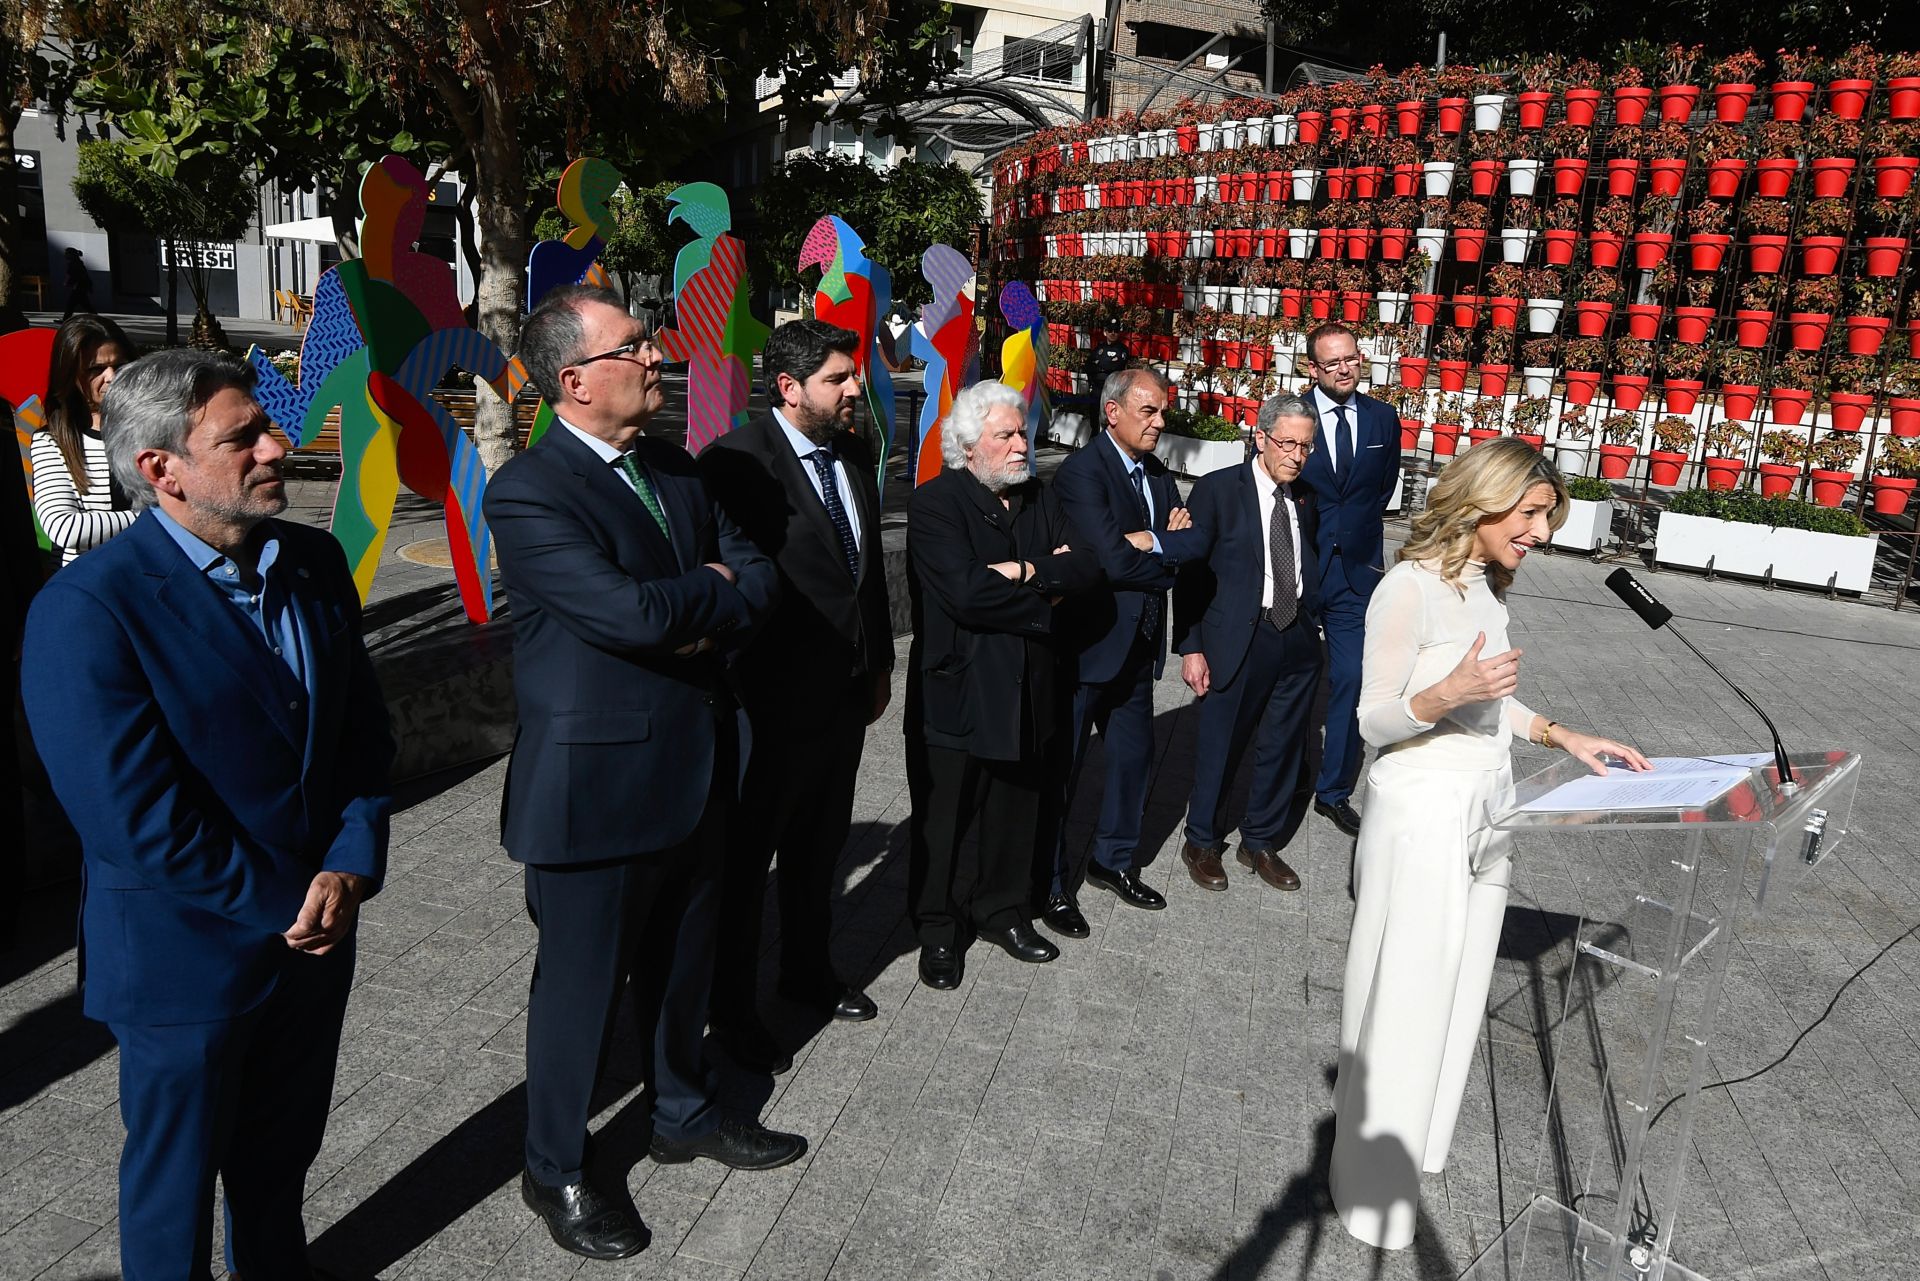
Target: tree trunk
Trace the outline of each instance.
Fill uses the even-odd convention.
[[[476,287],[478,329],[509,356],[517,347],[525,282],[525,212],[528,200],[515,103],[489,82],[482,85],[482,137],[473,149],[474,210],[478,233],[481,267]],[[489,476],[513,456],[517,440],[513,408],[482,381],[476,380],[475,441]]]

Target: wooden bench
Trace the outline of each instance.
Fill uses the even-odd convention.
[[[307,473],[331,478],[337,476],[341,468],[339,432],[339,412],[337,408],[329,413],[320,430],[313,438],[293,449],[288,460],[288,468],[297,475]],[[441,388],[433,393],[463,432],[472,437],[477,407],[476,395],[471,389]],[[515,403],[516,448],[525,448],[535,416],[538,398],[528,392]]]

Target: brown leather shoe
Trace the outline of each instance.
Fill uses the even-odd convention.
[[[1286,891],[1297,891],[1301,883],[1297,874],[1275,851],[1250,847],[1243,842],[1236,854],[1237,861],[1254,872],[1266,883],[1277,890]]]
[[[1223,848],[1202,848],[1189,841],[1183,842],[1181,855],[1193,881],[1204,889],[1222,892],[1228,888],[1228,879],[1222,864]]]

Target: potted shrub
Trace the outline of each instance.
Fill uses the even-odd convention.
[[[1681,471],[1697,438],[1696,429],[1689,419],[1670,415],[1658,419],[1651,429],[1658,448],[1650,449],[1647,455],[1651,484],[1673,487],[1679,483]]]
[[[1466,431],[1471,445],[1501,436],[1506,414],[1504,397],[1478,397],[1467,410],[1467,417],[1471,425]]]
[[[1589,553],[1598,549],[1610,535],[1614,511],[1612,487],[1608,481],[1577,474],[1568,474],[1567,485],[1569,499],[1567,519],[1553,535],[1551,541],[1552,546]]]
[[[1554,445],[1554,459],[1556,467],[1565,475],[1586,475],[1591,455],[1587,445],[1593,434],[1593,427],[1589,419],[1590,408],[1582,406],[1571,406],[1561,414],[1555,426]]]
[[[1765,497],[1748,490],[1721,491],[1698,489],[1676,494],[1659,519],[1654,557],[1657,563],[1698,569],[1711,563],[1717,572],[1814,586],[1854,592],[1865,591],[1869,585],[1878,540],[1854,512],[1822,508],[1787,497]]]
[[[1154,452],[1169,469],[1187,476],[1197,477],[1245,462],[1245,433],[1240,426],[1217,414],[1202,413],[1192,414],[1182,411],[1178,418],[1170,411],[1167,416],[1167,430],[1162,434]],[[1236,381],[1229,385],[1236,390],[1242,385]]]
[[[1785,354],[1773,367],[1769,398],[1774,420],[1789,426],[1798,424],[1818,392],[1822,390],[1817,352],[1792,351]]]
[[[1885,55],[1882,67],[1888,90],[1888,115],[1893,121],[1920,120],[1920,53],[1908,52],[1891,52]]]
[[[1724,420],[1706,429],[1706,454],[1703,460],[1707,489],[1730,489],[1735,487],[1744,468],[1746,448],[1752,439],[1752,432],[1733,420]]]
[[[1638,409],[1644,401],[1650,383],[1653,358],[1653,345],[1649,340],[1624,334],[1613,342],[1611,363],[1614,374],[1612,381],[1612,397],[1617,408],[1630,411]]]
[[[1430,425],[1433,452],[1436,457],[1451,457],[1456,451],[1464,417],[1463,397],[1456,395],[1441,395],[1433,408],[1433,419]]]
[[[1606,76],[1599,64],[1590,59],[1578,58],[1569,63],[1564,72],[1564,83],[1568,86],[1563,92],[1566,123],[1570,126],[1584,129],[1594,125],[1598,104],[1603,93],[1598,87]]]
[[[1775,121],[1797,122],[1803,119],[1816,87],[1815,81],[1825,72],[1824,63],[1811,48],[1806,50],[1782,49],[1776,54],[1776,73],[1778,78],[1771,87],[1772,113]]]
[[[1874,467],[1874,473],[1869,482],[1873,509],[1878,515],[1898,516],[1905,512],[1920,477],[1920,445],[1911,439],[1892,438],[1882,443]]]
[[[1879,199],[1898,199],[1906,197],[1912,188],[1916,171],[1920,169],[1920,136],[1913,125],[1892,120],[1879,122],[1871,134],[1870,150],[1873,155],[1875,195]]]
[[[1861,429],[1866,413],[1872,406],[1878,381],[1875,362],[1865,357],[1848,356],[1836,358],[1830,363],[1827,374],[1828,394],[1827,398],[1832,428],[1837,431],[1854,432]]]
[[[1749,269],[1756,274],[1771,274],[1779,272],[1784,264],[1788,240],[1786,233],[1791,223],[1791,210],[1784,200],[1756,196],[1748,199],[1742,207],[1741,218],[1747,233]]]
[[[1598,389],[1607,354],[1607,345],[1602,338],[1577,337],[1567,341],[1564,350],[1565,377],[1567,398],[1572,403],[1582,405],[1590,404]]]
[[[1537,450],[1544,446],[1545,426],[1552,413],[1551,401],[1546,397],[1523,397],[1512,409],[1508,417],[1508,424],[1515,438],[1525,441]]]
[[[1555,372],[1554,358],[1558,343],[1554,337],[1530,338],[1520,345],[1520,355],[1525,394],[1529,396],[1550,396]]]
[[[1704,376],[1711,357],[1711,349],[1703,343],[1673,343],[1668,346],[1661,357],[1664,405],[1668,413],[1682,415],[1691,414],[1704,387]]]
[[[1617,412],[1600,421],[1599,429],[1604,441],[1599,448],[1599,466],[1601,478],[1622,479],[1626,477],[1637,454],[1637,446],[1641,433],[1641,421],[1635,413]]]
[[[1835,59],[1830,69],[1834,78],[1827,83],[1825,109],[1832,117],[1847,121],[1856,121],[1864,114],[1877,77],[1880,72],[1881,57],[1871,44],[1859,43],[1849,48]]]
[[[1816,504],[1827,507],[1840,506],[1853,479],[1852,467],[1861,452],[1862,444],[1856,435],[1844,433],[1831,433],[1809,446],[1808,455],[1811,497]]]
[[[1711,68],[1707,77],[1712,85],[1716,121],[1725,124],[1738,124],[1745,120],[1749,105],[1757,87],[1757,78],[1765,62],[1749,49],[1720,59]]]
[[[1905,438],[1920,437],[1920,359],[1898,359],[1890,362],[1883,376],[1883,384],[1888,395],[1888,412],[1893,436]]]
[[[1830,276],[1814,276],[1796,281],[1790,289],[1788,324],[1790,345],[1796,351],[1817,351],[1823,346],[1834,315],[1841,303],[1842,291],[1840,281]]]
[[[1760,454],[1767,460],[1759,464],[1761,493],[1765,496],[1777,496],[1789,493],[1800,475],[1808,454],[1808,441],[1803,433],[1781,428],[1775,428],[1761,434],[1759,445]]]

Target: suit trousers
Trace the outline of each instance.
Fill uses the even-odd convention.
[[[1149,864],[1158,850],[1141,854],[1139,848],[1152,762],[1154,655],[1158,639],[1139,635],[1114,681],[1078,686],[1073,700],[1072,757],[1064,792],[1051,894],[1075,894],[1084,876],[1084,862],[1068,855],[1065,839],[1065,817],[1071,806],[1092,734],[1098,730],[1105,749],[1106,775],[1090,858],[1109,871],[1122,872]]]
[[[1398,1249],[1411,1243],[1418,1215],[1420,1172],[1439,1172],[1445,1165],[1484,1015],[1508,895],[1510,836],[1488,827],[1489,811],[1512,795],[1512,768],[1451,770],[1400,765],[1390,754],[1375,763],[1369,775],[1370,803],[1358,842],[1356,903],[1344,976],[1330,1189],[1336,1209],[1351,1235],[1371,1245]]]
[[[776,855],[780,945],[779,984],[784,991],[810,996],[837,993],[840,986],[831,962],[829,940],[834,872],[850,831],[855,788],[873,696],[873,676],[851,677],[827,724],[804,734],[785,724],[756,724],[739,808],[729,825],[727,870],[720,917],[720,944],[713,983],[713,1023],[724,1028],[750,1026],[757,1017],[756,999],[768,871]]]
[[[1325,715],[1325,734],[1321,766],[1314,790],[1320,800],[1331,805],[1349,799],[1359,775],[1363,747],[1357,713],[1361,682],[1366,615],[1372,588],[1381,576],[1367,568],[1353,569],[1336,554],[1320,584],[1322,623],[1326,638],[1329,693]],[[1373,582],[1360,582],[1358,575],[1366,575]]]
[[[122,1274],[129,1281],[199,1281],[210,1276],[214,1179],[219,1174],[226,1201],[226,1257],[230,1273],[298,1280],[310,1276],[302,1209],[306,1172],[320,1149],[329,1108],[344,1014],[354,967],[354,943],[351,937],[323,957],[288,953],[273,991],[258,1006],[233,1019],[161,1026],[112,1024],[120,1050],[120,1109],[127,1131],[120,1162],[119,1215]]]
[[[715,1130],[714,1083],[702,1051],[713,973],[725,854],[727,796],[737,775],[731,764],[717,759],[706,812],[691,838],[674,849],[637,858],[582,864],[528,864],[525,869],[526,903],[540,936],[528,1005],[526,1165],[537,1181],[554,1187],[582,1180],[592,1099],[619,999],[631,980],[635,1017],[644,1049],[638,1075],[647,1083],[654,1135],[687,1141]]]
[[[910,845],[909,902],[921,946],[963,948],[970,940],[970,931],[1004,928],[1027,921],[1028,882],[1038,830],[1041,777],[1040,763],[988,760],[957,749],[929,746],[920,749],[925,792],[914,804],[922,838]],[[970,849],[965,839],[977,821],[976,840]]]
[[[1322,664],[1319,636],[1311,621],[1299,617],[1283,631],[1262,618],[1256,625],[1247,658],[1228,686],[1212,688],[1199,702],[1194,771],[1185,835],[1195,845],[1207,849],[1221,845],[1224,834],[1219,819],[1220,805],[1250,743],[1256,750],[1241,832],[1243,842],[1254,849],[1280,850],[1290,841],[1305,813],[1299,786],[1306,753],[1309,715]]]

